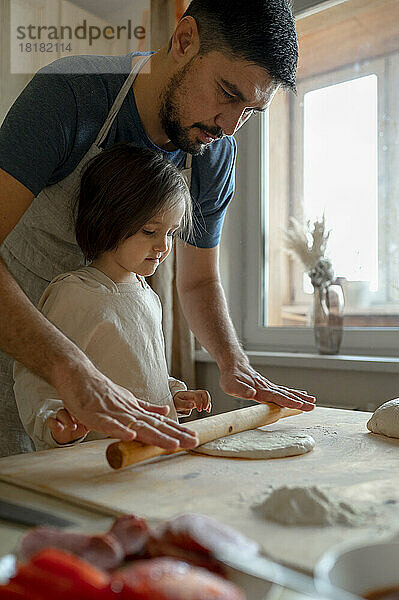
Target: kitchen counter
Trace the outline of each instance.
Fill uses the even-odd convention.
[[[313,411],[284,419],[266,428],[272,430],[307,432],[316,439],[316,447],[311,453],[297,457],[267,460],[227,459],[185,453],[156,459],[118,471],[111,471],[105,460],[104,454],[108,439],[72,447],[0,459],[0,496],[11,501],[25,503],[69,517],[83,527],[95,528],[108,523],[110,516],[131,512],[147,517],[152,523],[185,512],[201,512],[231,525],[258,541],[273,559],[310,571],[324,551],[340,541],[368,536],[386,536],[399,528],[399,485],[392,475],[399,468],[399,441],[370,434],[366,428],[369,413],[332,409],[318,408]],[[250,506],[274,486],[316,484],[332,488],[347,498],[364,498],[381,508],[378,518],[364,527],[288,527],[262,519]],[[22,530],[15,527],[3,526],[0,530],[2,552],[12,551]]]

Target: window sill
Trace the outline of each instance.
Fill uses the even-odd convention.
[[[375,356],[329,355],[324,355],[305,353],[275,352],[251,351],[246,351],[252,365],[261,366],[287,367],[298,368],[321,369],[343,371],[361,371],[399,374],[399,358],[393,357]],[[215,362],[212,358],[205,350],[201,349],[196,351],[195,357],[197,362]]]
[[[345,307],[344,322],[344,327],[362,327],[379,328],[384,327],[395,328],[399,327],[399,308],[397,304],[392,305],[376,305],[358,309]],[[284,326],[299,327],[309,327],[311,323],[311,317],[312,309],[311,305],[285,305],[281,307],[281,322]]]

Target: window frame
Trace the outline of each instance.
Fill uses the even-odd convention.
[[[264,209],[267,205],[267,177],[261,175],[267,172],[268,158],[266,150],[266,143],[268,131],[268,112],[263,115],[249,120],[239,137],[239,158],[237,166],[237,195],[242,203],[243,235],[245,241],[242,267],[243,297],[244,301],[241,306],[242,339],[247,350],[256,350],[299,353],[313,353],[315,349],[313,328],[283,327],[265,327],[262,295],[266,285],[267,275],[264,265],[267,265],[267,246],[266,242],[267,224]],[[386,356],[399,356],[399,328],[378,327],[345,328],[340,354],[347,355]]]
[[[378,130],[380,134],[378,138],[378,171],[380,175],[378,183],[378,212],[380,216],[378,223],[378,252],[379,262],[378,273],[381,291],[374,298],[374,304],[389,304],[389,294],[386,274],[389,267],[381,269],[381,259],[386,264],[389,260],[387,250],[389,235],[386,220],[389,213],[386,206],[387,192],[386,179],[384,175],[387,171],[387,166],[383,149],[387,137],[386,124],[384,119],[387,103],[388,58],[379,57],[357,66],[356,74],[352,65],[330,72],[309,77],[297,83],[297,96],[290,98],[290,111],[293,123],[292,132],[292,140],[293,156],[298,157],[291,172],[292,182],[290,204],[292,215],[301,221],[304,200],[303,195],[303,165],[304,153],[300,151],[303,144],[304,116],[304,97],[306,93],[331,85],[332,77],[335,83],[341,83],[369,75],[376,74],[378,78],[377,94],[378,98]],[[303,270],[298,261],[292,261],[292,306],[309,304],[309,297],[303,290]]]

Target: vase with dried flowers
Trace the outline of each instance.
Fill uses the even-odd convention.
[[[321,219],[315,221],[312,226],[309,220],[304,227],[295,217],[290,219],[291,227],[286,234],[286,245],[290,254],[301,261],[310,279],[314,289],[314,312],[313,319],[316,345],[319,353],[324,354],[337,354],[341,345],[343,330],[344,297],[341,286],[334,281],[334,274],[331,261],[326,257],[326,250],[330,232],[326,230],[325,215]]]

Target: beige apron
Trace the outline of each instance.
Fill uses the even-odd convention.
[[[119,92],[103,125],[95,141],[73,172],[57,183],[46,187],[39,193],[21,219],[0,247],[0,254],[11,273],[30,300],[36,305],[50,281],[59,274],[73,270],[85,264],[83,255],[76,242],[74,227],[75,204],[80,183],[82,172],[89,160],[103,151],[101,145],[105,140],[114,120],[134,81],[139,70],[151,56],[145,56],[135,64]],[[13,360],[6,354],[0,351],[0,457],[35,450],[20,421],[14,397],[12,372]],[[182,171],[189,185],[191,181],[191,155],[187,155],[186,165]]]

